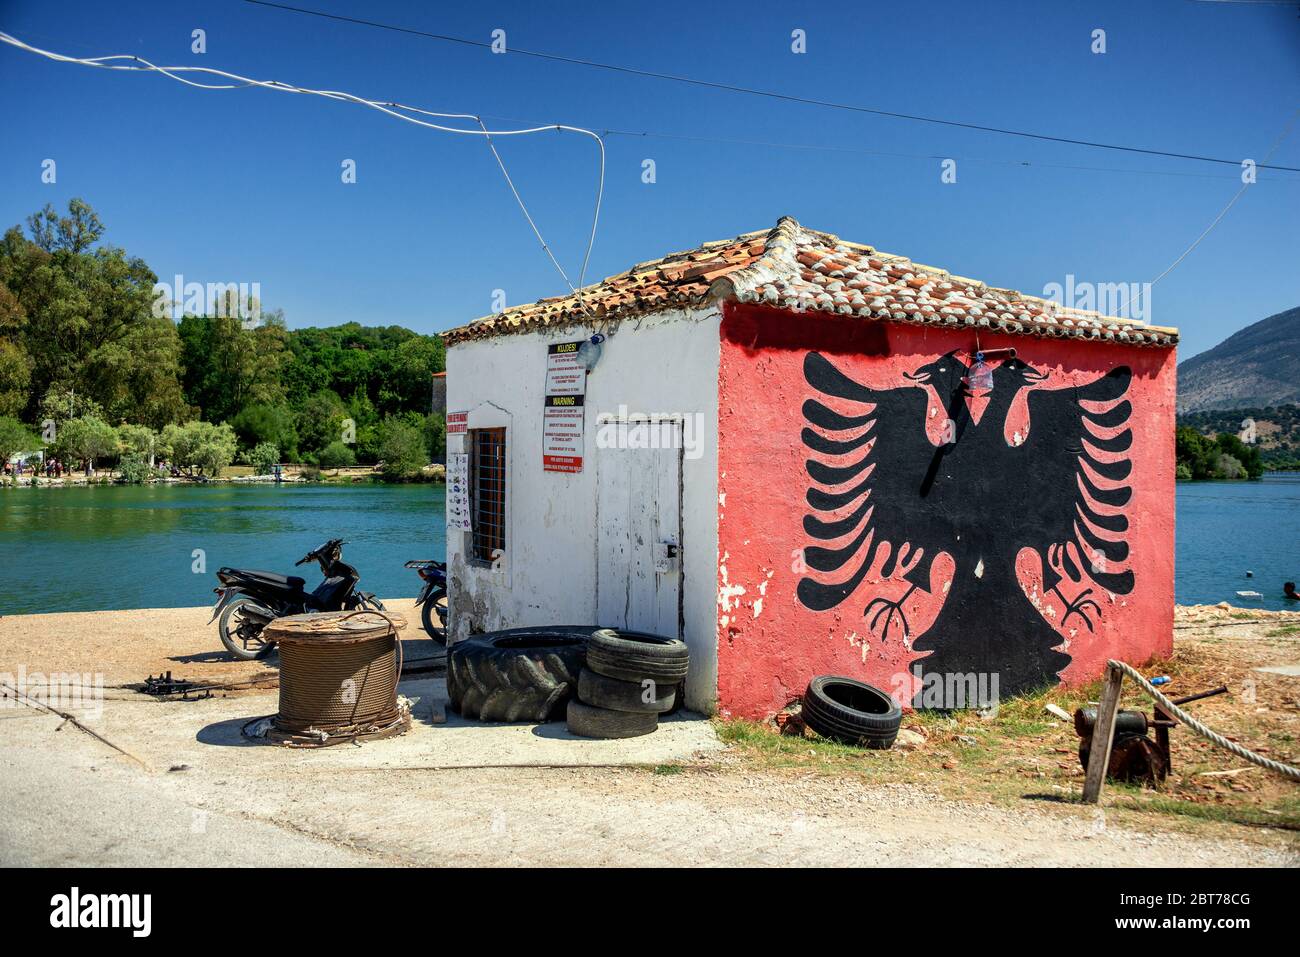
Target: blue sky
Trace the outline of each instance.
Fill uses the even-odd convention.
[[[232,0],[114,3],[0,0],[0,28],[37,46],[79,56],[134,52],[158,63],[202,65],[446,111],[480,113],[499,126],[515,120],[838,148],[834,151],[610,135],[605,206],[588,277],[600,278],[664,253],[771,226],[782,216],[964,275],[1037,294],[1050,282],[1144,282],[1156,276],[1203,230],[1241,185],[1237,168],[1094,150],[813,107],[595,70],[312,18]],[[45,204],[83,196],[108,224],[107,240],[143,257],[162,278],[260,283],[265,305],[284,309],[290,326],[393,322],[431,333],[488,313],[496,288],[513,304],[564,292],[481,140],[422,130],[359,107],[261,90],[201,91],[157,75],[111,74],[0,47],[0,83],[7,105],[0,169],[0,224],[11,225]],[[804,13],[791,3],[406,3],[399,0],[294,0],[296,5],[480,40],[503,28],[508,45],[806,96],[1063,136],[1261,161],[1300,102],[1300,21],[1296,7],[1184,1],[835,4]],[[1259,181],[1194,252],[1153,290],[1151,320],[1183,329],[1183,358],[1210,347],[1238,328],[1300,303],[1300,174],[1260,172]],[[595,149],[584,137],[550,134],[501,142],[502,153],[548,241],[575,278],[586,240],[597,169]],[[1300,166],[1300,122],[1273,156],[1276,164]],[[957,183],[941,183],[941,157],[957,159]],[[56,159],[58,183],[41,183],[41,162]],[[194,28],[207,31],[207,54],[190,52]],[[357,183],[340,182],[344,159],[357,161]],[[807,53],[790,52],[794,29],[806,30]],[[657,183],[641,183],[642,160],[655,160]],[[1106,30],[1106,54],[1089,50],[1096,28]]]

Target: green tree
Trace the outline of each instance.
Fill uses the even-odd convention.
[[[170,425],[165,428],[160,439],[160,448],[165,449],[172,462],[192,477],[199,476],[217,477],[223,469],[233,461],[237,446],[237,440],[233,429],[227,423],[217,424],[196,420],[179,425]]]
[[[134,452],[127,452],[120,458],[118,470],[121,481],[127,484],[144,484],[151,481],[160,474],[150,461],[142,454]]]
[[[125,454],[136,455],[153,467],[158,443],[158,433],[148,426],[135,424],[123,423],[117,427],[117,439],[120,450]]]
[[[46,252],[66,251],[76,254],[84,252],[100,239],[104,230],[103,225],[95,211],[83,199],[75,198],[69,202],[69,215],[61,218],[52,205],[47,204],[42,211],[28,217],[29,230],[36,246]]]
[[[31,361],[22,340],[21,334],[25,319],[25,313],[20,303],[7,286],[0,285],[0,415],[19,416],[28,405]]]
[[[112,246],[96,245],[104,230],[93,210],[81,199],[73,199],[64,218],[49,207],[28,219],[31,239],[15,226],[0,241],[0,283],[7,292],[0,304],[0,339],[9,344],[0,349],[0,392],[12,393],[15,355],[28,361],[26,413],[34,414],[36,401],[53,386],[76,389],[94,399],[112,418],[159,424],[184,412],[178,381],[180,345],[173,323],[153,313],[155,275],[142,260]]]
[[[116,458],[119,453],[117,432],[113,427],[96,416],[87,415],[69,419],[57,425],[53,449],[60,459],[84,463],[89,474],[94,472],[96,459]]]
[[[305,402],[298,416],[297,427],[300,451],[316,453],[332,442],[343,438],[343,423],[347,417],[346,408],[337,394],[327,389],[315,394]]]
[[[407,478],[419,473],[429,460],[424,437],[418,428],[400,418],[390,416],[384,420],[380,427],[380,438],[379,451],[381,462],[381,474],[390,479]]]
[[[280,450],[273,442],[260,442],[252,450],[249,456],[249,462],[257,475],[265,475],[270,474],[274,466],[280,462]]]
[[[336,475],[339,468],[353,466],[356,462],[356,455],[349,446],[340,441],[334,441],[323,448],[318,455],[318,464],[323,468],[333,468]]]
[[[244,448],[251,449],[260,444],[266,443],[273,444],[291,460],[296,456],[298,441],[293,412],[284,404],[274,405],[255,403],[243,408],[230,422]]]
[[[1220,432],[1214,440],[1215,447],[1219,452],[1235,460],[1241,467],[1244,474],[1249,478],[1253,480],[1259,479],[1265,470],[1262,455],[1258,447],[1254,445],[1247,445],[1235,434],[1228,432]]]
[[[0,415],[0,465],[7,463],[12,456],[20,453],[34,451],[40,448],[42,444],[35,434],[14,417],[4,415]]]

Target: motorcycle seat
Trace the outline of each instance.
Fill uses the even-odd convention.
[[[305,579],[297,576],[290,576],[270,571],[239,569],[233,571],[243,578],[278,587],[294,590],[302,590],[306,584]]]

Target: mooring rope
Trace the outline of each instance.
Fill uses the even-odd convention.
[[[1250,763],[1295,780],[1300,780],[1300,769],[1259,755],[1217,733],[1181,709],[1159,691],[1137,670],[1125,663],[1111,659],[1107,663],[1130,677],[1168,714],[1210,742],[1227,750]]]

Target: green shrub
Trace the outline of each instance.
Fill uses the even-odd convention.
[[[325,446],[318,454],[318,464],[324,468],[332,468],[336,470],[342,467],[348,467],[354,465],[356,461],[355,453],[349,446],[340,441],[334,441]]]
[[[253,467],[255,475],[269,475],[273,468],[280,460],[280,450],[273,442],[260,442],[252,450],[249,455],[249,464]]]
[[[380,429],[380,458],[382,462],[381,471],[385,478],[399,480],[417,475],[430,460],[424,437],[420,429],[396,417],[390,417],[383,422]]]
[[[119,466],[120,481],[129,484],[145,484],[160,476],[161,471],[150,466],[147,458],[144,454],[136,452],[129,452],[122,455]]]

